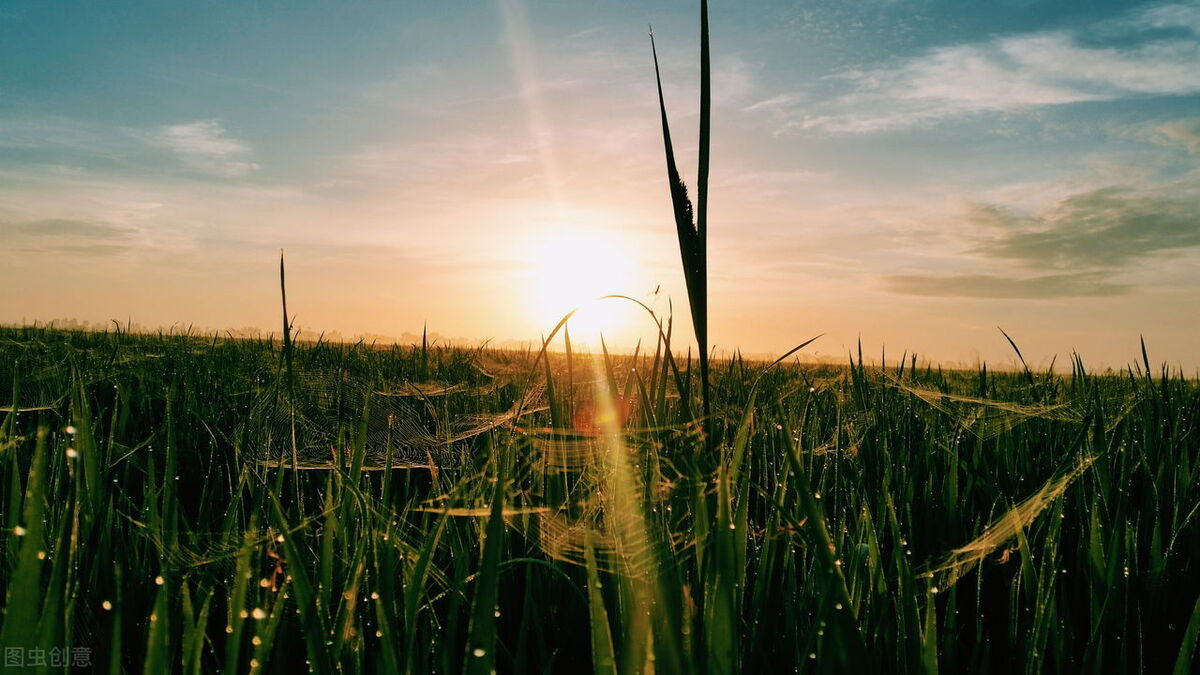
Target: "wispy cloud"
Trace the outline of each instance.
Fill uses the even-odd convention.
[[[797,103],[799,99],[795,94],[779,94],[765,99],[759,100],[743,108],[743,112],[751,112],[767,110],[777,110],[791,106]]]
[[[12,251],[55,253],[84,253],[100,255],[120,253],[131,249],[138,231],[126,226],[105,222],[62,218],[0,224],[0,242]]]
[[[1069,273],[1062,274],[1016,277],[988,274],[919,274],[893,275],[885,277],[886,285],[895,292],[911,295],[945,297],[964,297],[1010,299],[1023,299],[1110,296],[1123,294],[1131,290],[1129,285],[1112,281],[1100,273]]]
[[[1122,295],[1135,289],[1125,278],[1131,275],[1146,277],[1150,261],[1200,248],[1200,234],[1195,215],[1200,209],[1200,192],[1194,184],[1176,184],[1142,191],[1120,187],[1107,187],[1073,194],[1038,211],[1027,213],[996,204],[974,204],[957,222],[959,233],[967,242],[956,258],[955,270],[936,273],[899,273],[882,278],[891,291],[907,294],[930,296],[1004,298],[1048,298]],[[970,263],[970,271],[962,270],[963,261]]]
[[[242,176],[258,169],[260,165],[240,160],[249,152],[249,147],[241,141],[229,136],[221,121],[211,119],[161,126],[149,136],[155,144],[170,150],[193,168],[230,177]]]
[[[1123,188],[1105,188],[1070,196],[1040,214],[1020,215],[1002,207],[982,206],[974,208],[967,220],[984,232],[985,240],[976,245],[973,252],[986,257],[1009,260],[1036,269],[1062,269],[1066,270],[1118,268],[1149,256],[1200,246],[1200,230],[1195,217],[1200,210],[1200,198],[1195,194],[1143,194]]]
[[[843,72],[831,79],[845,81],[851,91],[807,110],[791,105],[784,127],[846,133],[866,133],[913,126],[976,113],[1020,111],[1040,107],[1142,96],[1195,94],[1200,90],[1200,3],[1164,5],[1072,31],[1049,31],[1002,37],[983,42],[938,47],[894,66]],[[775,108],[790,102],[778,98],[765,101]]]
[[[1157,125],[1153,129],[1151,139],[1160,144],[1171,146],[1181,146],[1191,154],[1200,154],[1200,117],[1178,120]]]

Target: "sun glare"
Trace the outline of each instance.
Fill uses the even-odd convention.
[[[616,300],[596,300],[602,296],[616,294],[637,295],[636,265],[630,251],[621,247],[615,239],[597,231],[566,229],[536,238],[525,250],[530,317],[544,332],[549,333],[561,318],[573,309],[580,308],[568,323],[572,341],[598,345],[601,334],[609,344],[626,339],[636,328],[637,314],[631,302]]]

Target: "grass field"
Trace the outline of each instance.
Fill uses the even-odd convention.
[[[86,647],[99,672],[320,672],[869,672],[1192,672],[1199,620],[1200,384],[1144,362],[1118,373],[1091,374],[1077,361],[1072,374],[947,370],[913,359],[866,366],[858,356],[847,367],[714,361],[710,421],[700,425],[699,369],[663,345],[634,357],[564,353],[561,338],[552,353],[300,343],[13,328],[1,331],[0,466],[5,647]]]

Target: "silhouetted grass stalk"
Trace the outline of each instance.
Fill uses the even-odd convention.
[[[706,240],[711,111],[709,39],[707,0],[701,0],[701,59],[700,112],[697,187],[695,211],[676,164],[662,89],[661,78],[652,29],[650,33],[661,119],[668,178],[692,320],[697,341],[700,370],[702,406],[706,430],[711,431],[710,419],[711,413],[709,375],[707,269]]]

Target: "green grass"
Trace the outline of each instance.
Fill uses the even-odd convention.
[[[290,368],[279,342],[23,329],[0,331],[1,378],[0,468],[5,646],[87,646],[100,670],[215,672],[445,672],[833,672],[877,668],[891,672],[1189,672],[1199,630],[1200,384],[1144,362],[1114,374],[1041,372],[951,371],[906,359],[886,366],[762,365],[735,359],[713,363],[711,440],[696,422],[700,375],[663,344],[637,357],[548,353],[289,342]]]

